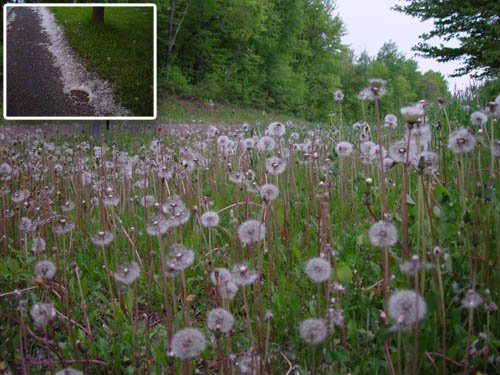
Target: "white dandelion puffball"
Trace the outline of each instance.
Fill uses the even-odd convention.
[[[460,128],[450,134],[448,140],[448,147],[454,154],[467,153],[472,152],[475,146],[476,140],[474,136],[468,129],[464,128]]]
[[[113,239],[113,234],[110,232],[103,231],[99,231],[94,235],[90,238],[92,243],[97,246],[105,246],[111,243]]]
[[[324,320],[320,319],[311,318],[304,321],[300,324],[300,334],[303,339],[310,344],[314,345],[318,344],[322,342],[326,339],[327,335],[327,328]]]
[[[207,328],[212,331],[219,331],[224,333],[228,333],[231,329],[234,323],[234,318],[232,314],[228,311],[222,308],[215,308],[210,311],[207,316]]]
[[[349,156],[352,152],[353,150],[353,146],[351,143],[343,141],[338,143],[335,148],[336,151],[339,156],[345,157]]]
[[[247,220],[239,226],[238,231],[238,235],[241,242],[245,245],[256,242],[261,241],[265,238],[265,225],[261,223],[256,220]]]
[[[274,156],[267,159],[265,164],[266,170],[269,174],[276,176],[281,174],[285,170],[287,165],[286,161],[278,157]]]
[[[342,101],[344,98],[344,93],[340,90],[336,90],[333,95],[335,101]]]
[[[472,125],[479,126],[485,125],[487,123],[488,119],[487,115],[480,111],[474,111],[470,116],[470,120]]]
[[[381,247],[390,247],[394,245],[398,239],[398,234],[395,225],[389,222],[383,221],[378,221],[372,225],[369,231],[369,237],[370,241],[374,246]]]
[[[38,237],[33,239],[32,244],[31,251],[34,252],[40,252],[44,251],[46,247],[46,243],[44,239],[42,238]]]
[[[171,269],[176,270],[174,271],[179,271],[183,270],[188,267],[193,263],[194,259],[194,251],[185,247],[183,244],[176,243],[171,245],[169,253],[167,257],[167,266]]]
[[[275,141],[272,137],[268,136],[262,136],[257,143],[257,146],[258,150],[263,151],[272,151],[275,147]]]
[[[205,338],[203,334],[200,330],[191,328],[185,328],[175,333],[172,338],[171,347],[172,349],[171,354],[176,357],[181,359],[185,359],[192,358],[197,356],[205,350]]]
[[[56,266],[51,261],[45,260],[44,261],[40,261],[36,263],[34,273],[35,273],[35,277],[39,279],[43,279],[47,280],[52,279],[56,272]]]
[[[331,266],[329,262],[325,259],[319,257],[313,258],[308,261],[305,268],[307,274],[311,279],[313,281],[317,283],[326,281],[330,279],[331,271]]]
[[[41,327],[47,325],[48,321],[55,317],[56,311],[52,303],[37,303],[30,309],[30,314],[36,326]]]
[[[411,140],[410,140],[409,144],[407,140],[401,140],[394,143],[389,146],[389,154],[392,159],[396,162],[401,163],[406,163],[407,159],[410,163],[414,157],[415,158],[416,153],[417,149],[417,144]]]
[[[139,277],[140,273],[140,267],[136,262],[132,261],[132,262],[121,265],[118,271],[112,276],[119,282],[126,285],[131,284]]]
[[[236,285],[240,285],[244,286],[249,285],[253,283],[258,279],[258,275],[257,271],[250,269],[247,264],[243,263],[233,265],[232,272],[232,280]]]
[[[472,289],[467,291],[464,298],[461,302],[463,307],[469,309],[473,309],[477,307],[482,304],[483,300],[479,293]]]
[[[280,122],[273,122],[268,125],[267,131],[270,136],[282,137],[285,133],[286,132],[285,125]]]
[[[214,211],[208,211],[203,214],[202,214],[200,218],[201,224],[205,227],[214,227],[218,225],[220,220],[219,215]]]
[[[389,315],[396,323],[396,327],[401,329],[406,330],[425,317],[427,310],[426,302],[424,300],[418,293],[412,290],[400,290],[391,295],[388,302],[388,309]]]
[[[277,186],[273,184],[263,184],[259,189],[260,194],[264,200],[269,201],[271,201],[277,198],[279,194],[279,190]]]

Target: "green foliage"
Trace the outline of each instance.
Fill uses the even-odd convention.
[[[448,95],[445,79],[437,73],[424,75],[418,71],[418,66],[415,61],[404,56],[393,42],[386,43],[374,59],[365,54],[356,59],[351,51],[340,42],[345,29],[340,18],[335,15],[335,2],[327,0],[263,0],[202,1],[181,0],[174,2],[173,17],[174,38],[169,32],[171,10],[166,2],[158,2],[158,52],[160,66],[165,66],[167,46],[173,44],[172,52],[167,67],[160,70],[159,87],[167,93],[193,98],[278,111],[317,121],[327,121],[329,113],[338,109],[331,96],[338,88],[346,92],[346,101],[343,105],[344,116],[348,121],[357,117],[361,110],[361,105],[355,95],[366,86],[370,78],[385,78],[388,82],[388,94],[380,108],[385,112],[397,112],[401,106],[410,104],[422,98],[431,100]]]
[[[465,65],[456,71],[455,75],[459,76],[480,69],[484,75],[496,75],[500,70],[500,55],[498,51],[500,47],[500,23],[499,19],[500,9],[500,3],[496,0],[477,0],[473,1],[453,0],[404,0],[409,4],[395,6],[396,10],[424,20],[433,20],[434,24],[433,30],[420,36],[423,41],[414,48],[429,58],[435,58],[439,61],[464,60]],[[428,41],[437,36],[446,41],[457,39],[461,44],[457,47],[451,47],[442,45],[438,47],[430,45]]]

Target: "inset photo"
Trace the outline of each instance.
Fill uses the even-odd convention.
[[[3,112],[6,120],[45,119],[49,120],[66,119],[84,120],[91,119],[111,119],[150,120],[156,118],[156,6],[152,4],[7,4],[4,8],[4,30],[3,73],[4,83]]]

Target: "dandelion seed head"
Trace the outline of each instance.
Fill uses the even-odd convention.
[[[256,143],[254,139],[252,138],[245,138],[242,143],[244,147],[246,150],[250,150],[254,148],[255,148]]]
[[[176,357],[182,359],[186,359],[195,357],[202,353],[205,349],[205,338],[203,334],[200,330],[192,328],[185,328],[175,333],[172,338],[171,347],[172,349],[171,354]]]
[[[412,290],[400,290],[391,295],[388,301],[388,308],[389,316],[396,322],[395,329],[406,331],[424,318],[427,311],[427,305],[423,298],[416,292]]]
[[[53,229],[56,234],[59,235],[65,234],[71,232],[74,228],[74,224],[72,223],[67,222],[66,219],[60,219],[59,221],[59,225],[55,226],[54,229]]]
[[[223,283],[224,282],[232,281],[232,276],[230,272],[230,271],[225,268],[216,268],[211,272],[210,277],[211,280],[214,285],[219,285]]]
[[[340,90],[336,90],[333,95],[335,101],[342,101],[344,98],[344,93]]]
[[[286,130],[285,125],[280,122],[273,122],[268,125],[267,131],[270,136],[281,137],[285,134]]]
[[[170,250],[167,261],[168,265],[173,269],[177,271],[181,271],[188,267],[193,263],[194,259],[194,251],[187,248],[182,244],[177,243],[170,246]]]
[[[9,175],[12,173],[12,169],[10,165],[6,162],[4,162],[0,164],[0,175],[3,176]]]
[[[91,241],[94,245],[99,246],[106,246],[110,244],[113,240],[113,234],[110,232],[104,231],[100,231],[93,235],[90,239]]]
[[[146,233],[150,236],[158,236],[164,234],[168,231],[169,227],[169,225],[166,219],[162,216],[158,214],[151,217],[150,218],[148,223],[146,226]]]
[[[20,231],[27,232],[33,231],[32,230],[32,220],[27,217],[22,217],[20,220],[18,227]]]
[[[416,255],[406,261],[400,264],[399,267],[401,271],[405,274],[413,276],[416,274],[421,267],[421,264],[418,256]]]
[[[486,124],[488,120],[488,119],[487,115],[480,111],[474,111],[470,116],[470,120],[472,125],[477,126],[482,126]]]
[[[259,190],[261,196],[264,200],[269,202],[277,198],[279,194],[279,190],[278,187],[273,184],[265,184],[260,187]]]
[[[264,240],[265,236],[265,225],[256,220],[251,220],[246,221],[239,226],[238,231],[238,236],[241,242],[246,245]]]
[[[323,258],[317,257],[318,258],[313,258],[308,261],[305,268],[306,273],[309,277],[313,281],[317,283],[326,281],[330,279],[331,271],[331,267],[330,262]]]
[[[353,149],[353,145],[351,143],[347,142],[340,142],[336,145],[335,149],[338,155],[343,157],[347,157],[348,156],[352,153]]]
[[[468,129],[464,128],[459,128],[450,134],[448,140],[448,147],[454,154],[467,153],[472,152],[475,146],[476,140],[474,136]]]
[[[68,200],[61,206],[61,210],[64,212],[68,212],[73,210],[75,206],[74,202]]]
[[[37,279],[41,279],[48,280],[52,279],[56,272],[56,266],[52,262],[47,260],[43,260],[36,263],[34,271],[35,276]]]
[[[148,208],[153,206],[156,202],[156,200],[154,196],[150,195],[146,195],[142,197],[140,201],[141,206]]]
[[[440,164],[439,160],[439,156],[435,153],[428,151],[424,151],[419,155],[412,160],[412,164],[419,170],[420,170],[425,174],[430,175],[435,174],[438,170],[439,164]]]
[[[385,221],[378,221],[372,225],[369,231],[369,238],[372,245],[379,247],[391,247],[396,243],[398,239],[398,235],[396,227],[392,223]]]
[[[412,127],[406,127],[404,137],[407,143],[409,137],[412,142],[419,146],[418,151],[427,150],[428,146],[432,139],[432,135],[431,126],[427,122],[425,123],[416,124],[416,125]]]
[[[360,152],[364,155],[365,155],[369,156],[372,148],[373,147],[377,145],[373,142],[371,141],[366,141],[360,144]]]
[[[387,152],[386,148],[382,146],[382,148],[381,149],[379,145],[375,145],[371,147],[370,152],[370,157],[371,159],[376,161],[379,160],[380,156],[381,153],[382,155],[382,159],[386,157],[387,153]]]
[[[126,285],[132,284],[140,275],[140,270],[139,265],[133,261],[128,263],[123,264],[119,267],[118,271],[113,274],[113,277],[119,282]]]
[[[224,135],[220,135],[217,139],[217,143],[219,147],[223,148],[226,147],[226,146],[230,140],[228,136]]]
[[[266,170],[269,174],[276,176],[277,176],[284,172],[285,169],[287,164],[286,161],[278,157],[274,156],[267,159],[265,164]]]
[[[207,316],[207,328],[212,331],[219,331],[224,333],[228,333],[231,330],[234,323],[234,318],[232,314],[228,311],[222,308],[215,308],[210,311]]]
[[[397,128],[398,122],[397,116],[393,114],[387,114],[384,119],[385,124],[389,127],[393,128],[393,129]]]
[[[326,339],[327,335],[327,327],[325,321],[322,319],[311,318],[301,322],[299,329],[301,337],[309,344],[316,345],[322,342]]]
[[[42,327],[46,326],[49,321],[56,316],[56,311],[54,308],[52,303],[38,303],[33,305],[30,311],[30,314],[34,322],[37,327]]]
[[[32,252],[41,252],[45,250],[46,248],[46,243],[44,239],[39,237],[37,237],[33,239],[31,249]]]
[[[231,274],[232,274],[232,281],[237,285],[241,285],[245,286],[254,283],[258,278],[258,273],[254,270],[249,269],[246,264],[242,263],[243,264],[237,264],[233,266]]]
[[[214,227],[218,225],[220,220],[218,213],[214,211],[208,211],[201,215],[200,219],[201,223],[204,227]]]
[[[414,159],[417,151],[417,147],[416,143],[410,140],[409,145],[406,140],[402,140],[394,143],[389,146],[389,154],[393,161],[400,163],[406,163],[407,160],[410,161]]]
[[[268,136],[263,136],[258,140],[257,145],[258,150],[263,151],[272,151],[275,147],[275,141],[272,137]]]
[[[462,300],[461,302],[463,307],[467,309],[474,309],[480,305],[482,304],[483,300],[479,293],[472,289],[471,289],[466,292],[465,296]]]
[[[258,364],[260,363],[260,356],[250,350],[248,353],[240,357],[236,363],[235,363],[238,368],[241,375],[257,375]]]

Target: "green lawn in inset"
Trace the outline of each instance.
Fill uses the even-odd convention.
[[[103,78],[112,82],[115,95],[120,102],[132,111],[135,116],[153,116],[153,84],[154,80],[153,69],[153,7],[105,7],[104,22],[100,24],[92,21],[92,7],[50,7],[60,25],[64,26],[65,34],[70,44],[86,61],[88,68],[96,72]]]

